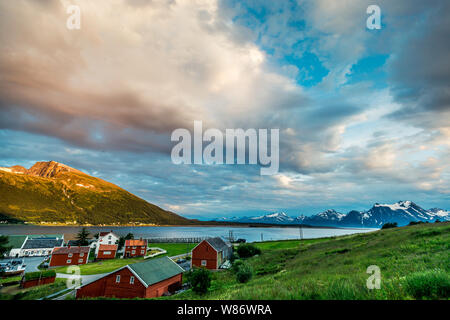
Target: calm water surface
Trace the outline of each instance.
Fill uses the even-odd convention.
[[[199,237],[213,237],[217,236],[228,237],[230,230],[235,238],[243,238],[250,242],[265,240],[275,240],[296,239],[300,239],[300,231],[298,227],[271,227],[265,228],[243,227],[172,227],[86,227],[92,235],[93,234],[103,231],[113,230],[117,235],[125,235],[128,233],[133,233],[135,237],[152,238],[176,238]],[[75,235],[82,227],[46,226],[18,225],[4,225],[0,227],[0,234],[6,235],[19,234],[64,234],[66,240],[73,239]],[[370,232],[378,229],[365,229],[361,228],[355,229],[310,228],[303,228],[303,238],[316,238]]]

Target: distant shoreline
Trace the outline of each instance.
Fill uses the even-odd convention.
[[[42,224],[28,223],[4,223],[0,224],[0,226],[27,226],[50,227],[82,227],[105,228],[139,227],[225,227],[248,228],[298,228],[301,226],[302,228],[325,229],[349,229],[353,230],[366,229],[372,229],[376,230],[380,228],[356,227],[352,227],[320,226],[303,225],[287,224],[262,224],[236,223],[238,222],[230,223],[221,222],[215,223],[211,222],[211,223],[200,224],[170,225],[142,224],[137,225],[133,224],[110,225],[108,224],[95,225],[87,224],[63,224],[59,223],[55,224],[51,223]]]

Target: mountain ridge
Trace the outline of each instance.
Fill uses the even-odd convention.
[[[295,217],[288,216],[283,212],[277,213],[277,212],[255,217],[242,217],[222,218],[218,221],[249,223],[258,223],[288,225],[299,225],[339,227],[379,228],[388,222],[397,222],[399,226],[407,225],[410,221],[421,222],[450,221],[450,212],[439,208],[433,208],[426,210],[411,201],[407,200],[405,201],[399,201],[393,204],[385,204],[375,203],[370,210],[362,211],[352,210],[345,214],[337,212],[333,209],[329,209],[311,216],[306,216],[302,215]]]
[[[35,223],[88,224],[94,225],[115,223],[120,224],[178,225],[198,224],[198,221],[185,218],[174,213],[163,209],[140,198],[110,182],[89,175],[81,171],[55,161],[42,162],[37,162],[29,169],[20,166],[0,167],[0,188],[2,196],[0,200],[0,220],[6,221]]]

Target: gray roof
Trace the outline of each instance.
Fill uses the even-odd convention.
[[[215,250],[219,252],[227,250],[231,245],[219,237],[214,237],[216,238],[210,238],[205,240],[215,249]]]
[[[177,275],[184,272],[184,269],[178,265],[167,256],[160,258],[154,259],[150,259],[146,261],[138,263],[128,265],[129,268],[135,272],[135,273],[146,286],[149,286]]]
[[[51,248],[58,247],[62,246],[64,241],[63,239],[47,238],[38,238],[34,239],[27,239],[22,249],[32,249]]]

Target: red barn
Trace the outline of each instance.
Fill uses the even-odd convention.
[[[116,253],[118,249],[118,245],[112,245],[100,244],[97,253],[96,258],[99,259],[114,259],[116,255]]]
[[[132,239],[134,240],[127,240],[125,241],[124,256],[126,258],[134,257],[145,256],[147,251],[147,240],[139,239],[140,240],[136,240]]]
[[[57,247],[53,249],[49,265],[50,267],[57,266],[75,265],[86,264],[88,260],[90,250],[90,246],[76,247],[69,246],[67,247]]]
[[[150,298],[159,297],[166,293],[178,290],[182,284],[182,273],[185,271],[168,257],[164,257],[157,259],[151,259],[143,262],[127,265],[108,274],[101,278],[77,288],[76,294],[76,298],[95,297],[138,298]]]
[[[192,252],[191,267],[205,267],[208,269],[217,269],[227,260],[231,257],[232,251],[232,245],[219,237],[204,240],[197,245],[197,246],[193,248]]]

